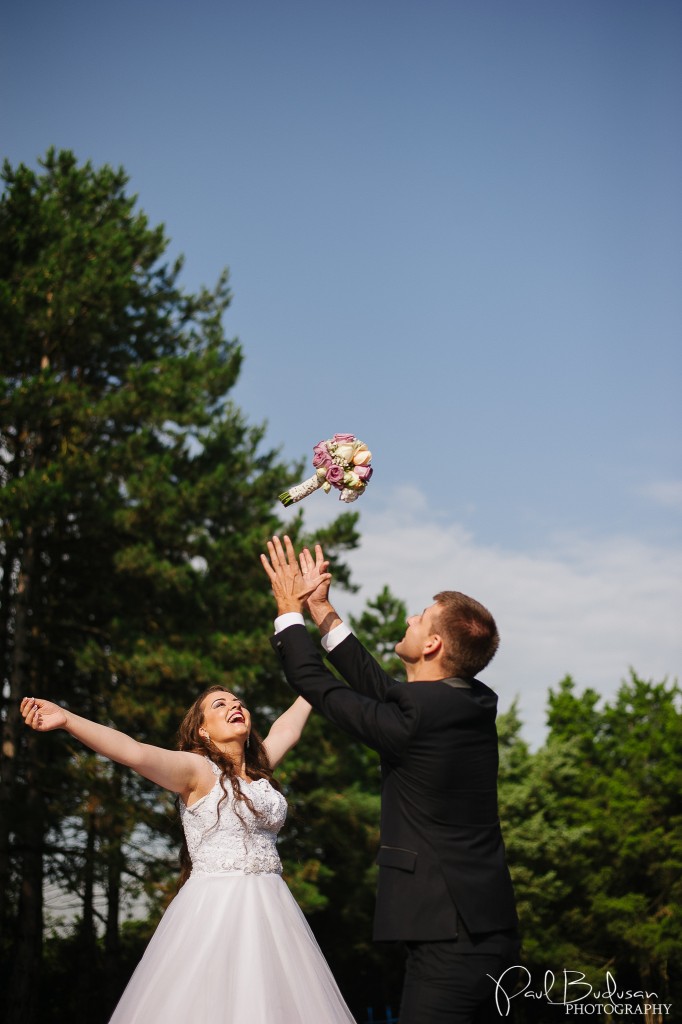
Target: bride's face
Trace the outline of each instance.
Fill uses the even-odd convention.
[[[251,715],[239,698],[227,691],[214,691],[205,698],[202,705],[203,723],[200,729],[201,734],[210,738],[214,744],[219,745],[235,741],[244,744],[248,737],[251,727]]]

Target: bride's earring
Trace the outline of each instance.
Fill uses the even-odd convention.
[[[250,745],[250,737],[251,736],[247,735],[246,744],[245,743],[246,749],[249,749]]]

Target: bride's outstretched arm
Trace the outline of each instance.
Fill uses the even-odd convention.
[[[139,742],[118,730],[93,722],[54,703],[40,698],[26,697],[21,701],[21,713],[27,726],[38,732],[47,732],[61,729],[97,753],[132,769],[144,777],[173,792],[187,795],[197,788],[198,779],[206,770],[203,760],[199,755],[183,751],[174,751]]]
[[[311,705],[303,697],[298,697],[294,703],[274,722],[267,737],[263,742],[272,768],[276,767],[299,740],[312,709]]]

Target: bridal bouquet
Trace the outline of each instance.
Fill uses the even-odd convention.
[[[285,507],[301,500],[321,487],[327,493],[334,487],[340,491],[339,500],[346,502],[355,501],[364,491],[374,471],[370,465],[372,456],[366,444],[351,434],[336,433],[333,438],[318,443],[313,450],[313,462],[316,472],[308,479],[279,495],[279,499]]]

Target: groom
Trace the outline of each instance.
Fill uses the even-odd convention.
[[[328,599],[330,575],[320,546],[314,558],[304,549],[298,565],[291,541],[274,537],[261,559],[277,602],[274,642],[290,685],[330,721],[380,753],[382,769],[381,843],[377,858],[379,876],[374,929],[375,941],[404,941],[408,952],[400,1015],[400,1024],[486,1024],[497,1019],[493,980],[519,961],[516,909],[497,812],[497,775],[496,694],[476,678],[493,657],[500,642],[493,617],[480,603],[456,591],[437,594],[433,605],[409,618],[406,633],[395,649],[406,668],[406,684],[391,679],[340,619]],[[349,685],[340,681],[326,668],[305,627],[302,613],[305,606],[320,631],[329,660]]]

